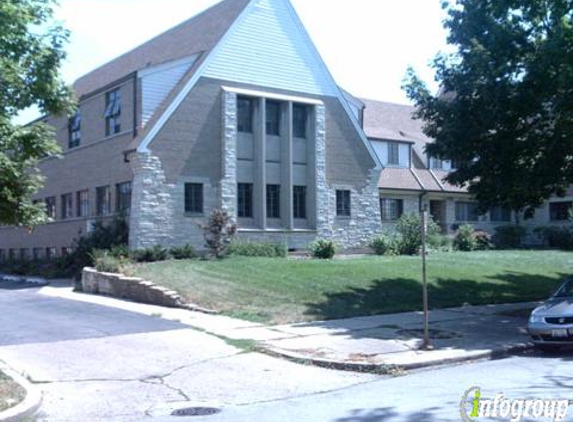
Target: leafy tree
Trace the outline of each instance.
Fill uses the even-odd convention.
[[[64,83],[59,74],[60,67],[65,55],[63,48],[70,34],[60,26],[53,23],[53,0],[1,0],[0,5],[0,224],[19,225],[32,227],[45,221],[46,217],[42,206],[32,203],[31,196],[41,188],[43,180],[37,168],[38,161],[46,156],[55,155],[59,152],[52,129],[44,123],[22,126],[13,123],[13,119],[23,110],[36,106],[43,114],[70,114],[73,108],[73,97],[71,91]]]
[[[553,194],[562,196],[573,181],[573,0],[458,0],[442,4],[448,15],[444,26],[449,30],[448,43],[455,48],[451,54],[439,54],[433,64],[441,90],[434,96],[413,70],[409,69],[404,86],[408,95],[418,107],[417,117],[425,121],[424,132],[436,141],[426,149],[431,156],[455,160],[458,166],[446,179],[451,183],[461,186],[467,185],[478,200],[482,211],[495,204],[525,212],[526,217],[531,217],[535,209]]]

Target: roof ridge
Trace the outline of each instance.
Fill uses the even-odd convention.
[[[110,84],[133,72],[158,64],[164,63],[197,53],[210,51],[218,42],[235,19],[247,6],[251,0],[223,0],[197,14],[158,34],[133,48],[106,62],[78,78],[73,85],[77,92],[79,98],[102,87]]]

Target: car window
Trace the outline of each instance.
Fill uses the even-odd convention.
[[[562,286],[557,292],[554,297],[572,297],[573,295],[573,280],[570,280],[565,283]]]

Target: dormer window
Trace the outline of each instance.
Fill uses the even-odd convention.
[[[68,147],[71,149],[79,146],[81,142],[81,115],[79,110],[68,120],[68,128],[69,138]]]
[[[117,89],[106,93],[106,106],[104,115],[106,122],[106,136],[110,136],[119,133],[121,130],[121,124],[120,120],[121,114],[121,94],[120,89]]]
[[[388,147],[388,165],[399,166],[400,164],[400,147],[399,143],[395,142],[389,142],[387,143]]]

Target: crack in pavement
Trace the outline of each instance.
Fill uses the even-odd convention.
[[[29,376],[30,383],[38,385],[57,383],[65,384],[70,383],[97,382],[144,382],[153,383],[149,381],[156,379],[160,380],[169,377],[182,370],[210,362],[228,359],[243,353],[241,352],[236,352],[232,354],[219,357],[206,359],[178,367],[166,373],[150,375],[142,378],[91,378],[81,379],[59,380],[36,380],[31,376]]]

